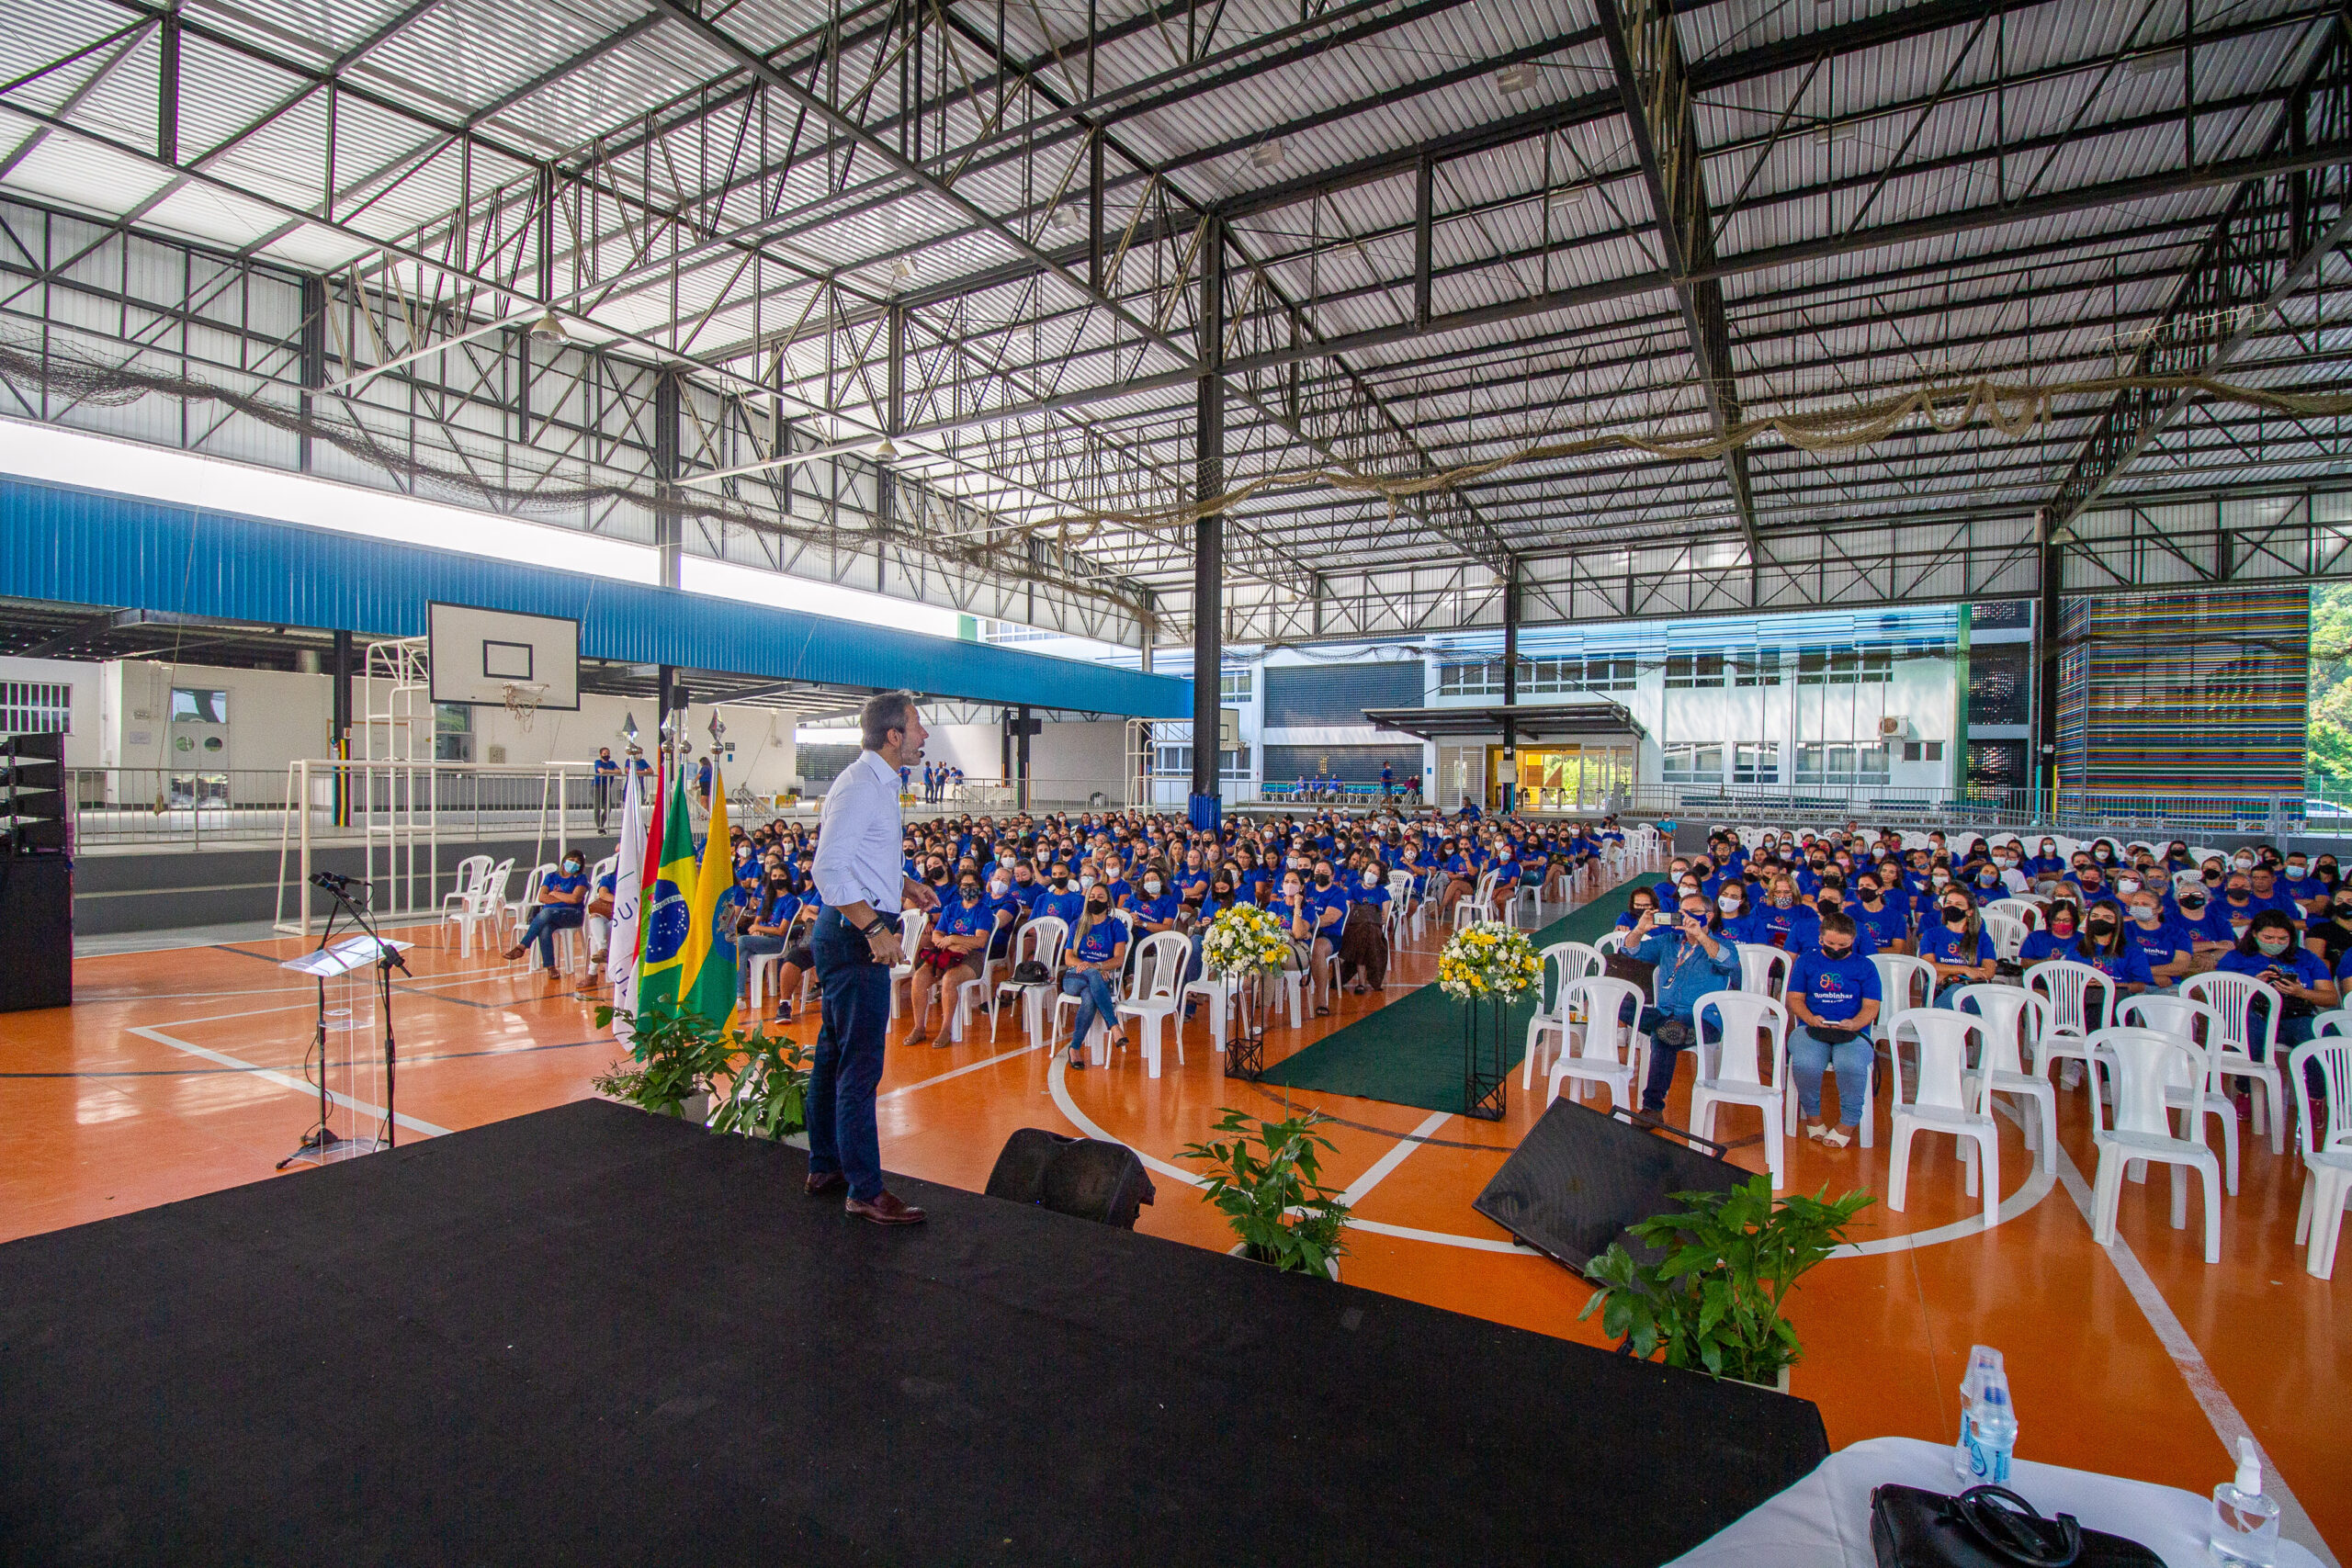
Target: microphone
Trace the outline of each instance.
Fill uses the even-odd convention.
[[[356,879],[330,872],[322,871],[313,874],[310,879],[311,884],[322,889],[346,894],[352,887],[369,887],[373,885],[362,879]]]

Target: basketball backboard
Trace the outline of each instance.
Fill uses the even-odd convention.
[[[435,602],[428,606],[428,665],[431,700],[437,704],[502,705],[510,703],[510,687],[541,687],[535,707],[571,711],[578,710],[578,621],[568,617],[536,615]]]

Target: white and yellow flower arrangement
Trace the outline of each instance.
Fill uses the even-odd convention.
[[[1445,994],[1464,1001],[1493,999],[1509,1003],[1540,982],[1543,962],[1526,933],[1501,922],[1477,922],[1455,931],[1440,953],[1438,981]]]
[[[1292,950],[1283,922],[1272,912],[1242,902],[1220,911],[1213,919],[1203,941],[1203,956],[1205,966],[1219,977],[1230,979],[1254,974],[1270,974],[1281,971]]]

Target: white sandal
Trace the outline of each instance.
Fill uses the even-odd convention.
[[[1841,1129],[1828,1129],[1823,1134],[1821,1141],[1829,1148],[1844,1148],[1853,1142],[1853,1136]]]
[[[1805,1125],[1804,1134],[1808,1139],[1818,1140],[1825,1139],[1829,1131],[1827,1124],[1821,1122],[1815,1122]]]

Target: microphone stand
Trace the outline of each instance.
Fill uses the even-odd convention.
[[[332,1104],[327,1083],[328,1074],[326,1010],[323,976],[317,976],[317,1015],[313,1047],[318,1061],[319,1118],[316,1127],[301,1142],[295,1152],[277,1163],[274,1169],[280,1171],[306,1155],[322,1156],[341,1139],[332,1133],[329,1123]],[[339,910],[330,909],[316,953],[324,953],[331,938]],[[339,905],[344,902],[341,892],[329,888],[336,896]]]
[[[396,967],[405,974],[411,973],[398,952],[386,943],[360,904],[351,899],[345,888],[334,888],[335,896],[362,931],[376,942],[379,1004],[382,1013],[386,1072],[385,1148],[397,1148],[396,1081],[396,1044],[393,1021],[391,973]]]

